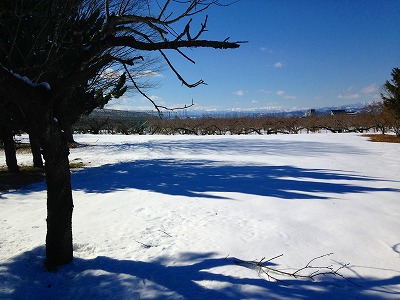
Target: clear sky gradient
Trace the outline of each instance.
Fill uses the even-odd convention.
[[[171,57],[176,67],[188,81],[206,80],[207,84],[193,89],[183,87],[172,72],[166,66],[154,79],[158,84],[157,88],[148,91],[148,95],[161,104],[172,107],[191,103],[193,99],[197,109],[242,109],[281,108],[285,109],[314,108],[380,100],[379,93],[384,81],[390,79],[391,68],[400,67],[400,0],[395,0],[241,0],[233,5],[226,7],[212,7],[206,12],[209,16],[208,30],[202,38],[223,40],[229,36],[231,41],[249,41],[236,50],[192,49],[183,51],[196,61],[195,65],[172,53]],[[151,105],[138,94],[130,94],[113,103],[109,108],[136,109],[151,109]],[[197,25],[203,20],[196,18]]]

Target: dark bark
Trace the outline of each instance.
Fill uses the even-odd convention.
[[[36,138],[31,134],[29,134],[29,137],[30,143],[33,159],[33,166],[37,168],[43,168],[44,166],[41,153],[40,143],[38,139]]]
[[[33,86],[28,84],[14,76],[8,71],[0,66],[0,104],[8,104],[19,108],[9,112],[17,111],[23,113],[25,124],[34,138],[40,142],[40,146],[43,151],[43,157],[45,161],[45,167],[47,190],[47,225],[46,248],[46,260],[45,264],[48,270],[55,270],[58,266],[69,263],[73,258],[72,233],[72,218],[73,204],[70,175],[68,155],[69,155],[69,150],[67,142],[60,126],[54,117],[53,109],[53,105],[56,101],[53,90],[48,90],[42,86]]]
[[[0,128],[0,135],[3,141],[6,160],[6,164],[9,172],[15,173],[19,172],[19,168],[17,162],[15,144],[13,136],[12,130],[7,127],[3,126],[1,127]]]
[[[57,123],[48,124],[48,130],[40,134],[40,139],[45,161],[45,166],[47,189],[47,225],[46,248],[46,260],[45,264],[48,270],[53,271],[59,266],[71,262],[73,258],[72,233],[72,220],[73,204],[70,175],[68,155],[69,155],[69,148],[65,137]]]
[[[63,127],[63,129],[67,143],[72,144],[76,143],[75,142],[73,136],[73,128],[72,124],[68,123],[64,123],[62,127]]]
[[[131,36],[119,36],[109,35],[106,40],[106,44],[112,47],[124,46],[133,48],[139,50],[151,51],[167,49],[193,48],[200,47],[204,48],[225,49],[232,49],[239,48],[241,42],[216,41],[208,40],[178,40],[158,42],[143,42],[138,40]]]

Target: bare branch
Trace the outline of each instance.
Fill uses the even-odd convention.
[[[160,13],[157,19],[159,19],[159,21],[164,14],[170,2],[170,0],[167,0],[164,5],[160,12]]]
[[[172,13],[163,19],[161,19],[162,15],[159,16],[158,21],[166,25],[172,24],[177,22],[182,19],[188,16],[192,16],[196,14],[198,14],[207,9],[212,5],[216,3],[216,1],[212,1],[208,3],[201,3],[204,1],[200,0],[192,0],[188,6],[187,7],[185,11],[184,11],[176,17],[172,19],[168,18],[172,16]],[[167,8],[171,1],[167,1],[162,10],[164,14],[167,9]],[[204,5],[204,7],[200,9],[195,9],[200,5]],[[183,2],[183,3],[187,3],[190,1],[185,1],[187,2]],[[180,1],[176,1],[174,2],[178,2]]]
[[[137,240],[134,240],[138,243],[141,244],[144,248],[148,248],[155,247],[155,246],[148,244],[146,244]]]
[[[107,42],[112,46],[125,46],[134,48],[138,50],[143,50],[150,51],[166,49],[191,48],[203,47],[218,49],[232,49],[239,48],[241,43],[246,43],[241,41],[235,42],[228,42],[227,39],[225,41],[199,40],[186,40],[174,41],[154,42],[150,43],[139,41],[131,36],[108,36]]]
[[[129,24],[137,24],[141,23],[147,25],[158,32],[166,34],[168,33],[167,31],[157,26],[158,25],[163,25],[161,26],[167,25],[153,17],[145,16],[146,17],[135,15],[123,15],[119,16],[111,15],[107,21],[108,30],[109,29],[116,28],[117,26]]]
[[[162,113],[157,104],[146,94],[142,91],[136,82],[133,78],[129,71],[129,70],[126,65],[127,64],[123,64],[123,66],[125,70],[128,75],[129,78],[137,91],[144,97],[151,102],[157,111],[160,117],[162,117]]]
[[[178,106],[180,107],[167,107],[165,106],[157,105],[158,108],[161,108],[165,110],[172,111],[179,110],[183,110],[191,107],[195,105],[193,100],[192,98],[192,103],[190,105],[186,105],[186,104],[182,107]]]
[[[144,60],[143,56],[139,56],[127,59],[124,59],[113,56],[111,56],[113,60],[118,62],[122,64],[124,64],[132,66],[134,65],[134,61],[137,60],[142,60],[142,61]]]
[[[201,24],[201,28],[198,33],[193,39],[193,40],[197,40],[200,36],[202,33],[206,31],[206,27],[208,19],[208,14],[205,19],[204,23]]]
[[[177,49],[177,52],[181,55],[186,59],[190,61],[191,63],[195,64],[195,61],[182,52],[180,49]]]
[[[129,1],[126,1],[125,5],[124,6],[124,1],[121,1],[120,5],[118,9],[118,15],[122,15],[125,14],[126,11],[129,3]]]
[[[324,275],[329,275],[338,276],[348,281],[354,285],[359,287],[360,286],[338,272],[349,265],[347,264],[343,265],[334,270],[333,265],[323,266],[312,266],[311,263],[319,259],[332,255],[334,253],[329,253],[314,258],[309,261],[305,266],[300,268],[293,272],[284,271],[280,269],[272,267],[266,264],[273,260],[282,256],[283,254],[279,255],[265,261],[265,257],[258,261],[247,261],[235,260],[234,263],[238,265],[245,265],[252,266],[257,268],[259,274],[265,274],[269,280],[273,280],[281,283],[286,284],[286,282],[277,277],[280,276],[296,278],[301,278],[315,280],[315,278]],[[311,273],[300,273],[306,270],[311,271]]]
[[[159,116],[161,119],[163,115],[161,109],[172,111],[177,110],[187,109],[188,108],[194,106],[194,103],[192,98],[192,103],[189,105],[184,105],[184,107],[179,107],[171,108],[164,106],[159,105],[153,100],[145,93],[144,93],[133,78],[128,69],[126,65],[127,64],[123,64],[125,70],[128,75],[129,78],[133,84],[136,90],[144,97],[151,102],[157,111],[159,115]]]
[[[105,8],[106,20],[108,19],[110,15],[109,12],[109,0],[105,0]]]
[[[175,74],[182,84],[190,88],[193,88],[198,86],[202,84],[207,84],[203,81],[205,80],[200,80],[192,84],[190,84],[186,81],[184,79],[180,74],[175,68],[172,64],[168,58],[162,50],[159,50],[159,51],[168,65]]]

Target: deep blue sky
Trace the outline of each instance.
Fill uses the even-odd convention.
[[[245,40],[249,42],[234,50],[195,49],[184,52],[197,62],[194,66],[183,58],[171,55],[176,67],[189,82],[204,79],[208,84],[194,89],[189,89],[182,86],[173,73],[166,68],[155,78],[159,83],[158,87],[147,92],[160,103],[169,106],[189,104],[193,98],[197,108],[214,109],[260,108],[281,107],[286,109],[319,107],[380,100],[379,96],[380,88],[384,82],[390,78],[391,68],[400,67],[400,0],[394,0],[260,0],[242,0],[235,4],[227,7],[213,7],[206,12],[209,16],[208,30],[202,38],[217,39]],[[136,93],[116,102],[114,108],[144,109],[152,107]]]

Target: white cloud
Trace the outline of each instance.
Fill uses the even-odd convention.
[[[150,99],[154,101],[160,101],[163,99],[161,97],[154,95],[149,96]],[[142,98],[146,100],[148,99]]]
[[[149,100],[142,96],[137,98],[135,97],[127,96],[123,96],[117,99],[113,99],[108,103],[106,104],[105,108],[109,109],[122,110],[153,110],[155,109],[153,105]],[[156,104],[161,105],[166,105],[165,101],[160,97],[155,95],[152,95],[148,97],[153,100]]]
[[[264,94],[270,94],[273,92],[270,90],[260,89],[260,92]]]
[[[361,91],[363,94],[371,95],[372,94],[376,94],[378,91],[378,85],[375,83],[372,84],[363,88]]]
[[[154,95],[149,95],[148,97],[158,105],[161,105],[166,106],[166,102],[161,97]],[[148,104],[152,105],[151,103],[146,97],[142,96],[141,98],[140,96],[141,103],[143,104],[150,103]]]
[[[237,90],[239,91],[235,91],[234,94],[235,95],[240,97],[245,95],[243,94],[245,94],[243,90]]]
[[[347,93],[345,94],[339,94],[338,97],[340,99],[357,99],[361,97],[362,96],[358,93],[357,93],[349,94],[351,93]]]
[[[339,100],[340,99],[357,99],[363,97],[367,97],[371,98],[378,99],[380,98],[379,89],[379,85],[375,83],[369,85],[362,88],[361,90],[357,91],[353,89],[353,85],[338,95]]]
[[[117,99],[113,99],[105,105],[105,108],[109,109],[122,110],[136,110],[138,105],[137,100],[131,97],[127,97],[123,96]]]
[[[353,91],[353,87],[351,86],[343,92],[338,95],[338,98],[341,99],[357,99],[361,97],[361,94]]]
[[[272,66],[275,68],[281,68],[285,65],[281,62],[277,62]]]
[[[258,103],[260,101],[253,99],[255,100],[251,100],[251,103]]]
[[[296,96],[287,95],[285,91],[281,90],[280,90],[275,93],[275,94],[280,97],[284,99],[296,99]]]
[[[159,73],[153,70],[147,70],[140,72],[136,72],[134,75],[134,77],[138,78],[143,77],[150,77],[152,76],[157,77],[161,77],[163,76]]]
[[[118,80],[119,78],[119,77],[124,73],[120,70],[117,71],[111,68],[106,68],[100,75],[101,78],[108,80]]]
[[[260,51],[264,52],[273,53],[273,50],[270,49],[266,47],[262,47],[261,46]]]

